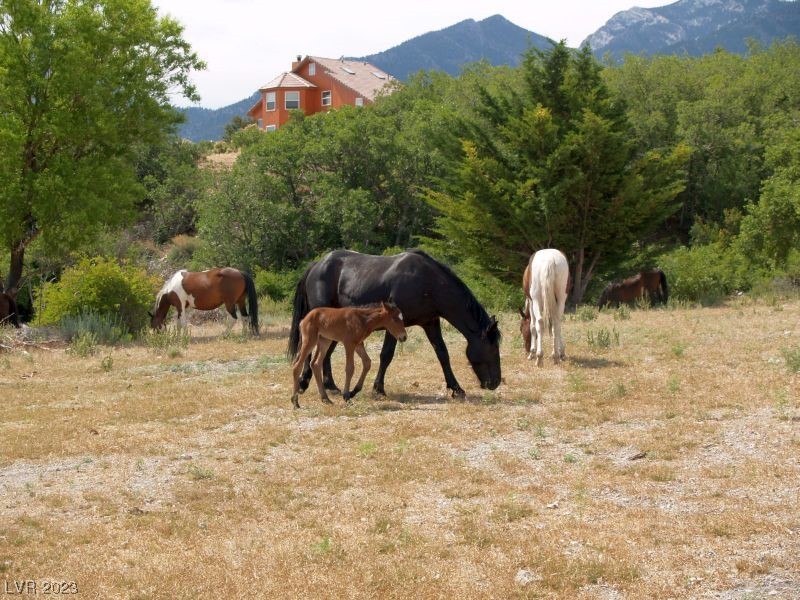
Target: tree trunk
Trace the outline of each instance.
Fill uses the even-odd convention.
[[[570,302],[573,306],[577,306],[580,302],[582,298],[584,288],[582,274],[583,276],[584,253],[584,249],[580,248],[577,252],[577,262],[574,271],[572,292]]]
[[[26,244],[21,242],[12,247],[10,259],[10,266],[7,284],[6,293],[15,298],[18,292],[18,288],[21,280],[24,266],[24,256]]]

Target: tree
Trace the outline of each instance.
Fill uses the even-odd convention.
[[[98,226],[120,224],[131,217],[136,200],[144,194],[136,178],[136,144],[155,143],[179,122],[179,115],[170,105],[170,94],[180,93],[195,101],[198,96],[188,78],[189,72],[204,66],[181,37],[182,28],[175,20],[160,17],[148,0],[8,0],[0,3],[0,241],[11,255],[7,286],[14,291],[22,278],[26,248],[37,238],[51,247],[73,247],[91,236]]]
[[[546,53],[531,48],[523,61],[524,86],[499,93],[482,89],[475,117],[466,127],[462,158],[442,190],[431,190],[426,198],[440,213],[436,227],[440,237],[433,242],[447,254],[476,259],[485,269],[509,280],[518,280],[528,256],[542,247],[557,247],[566,252],[571,264],[573,282],[572,303],[579,303],[598,268],[615,264],[631,251],[633,243],[654,229],[677,208],[674,198],[683,188],[688,151],[684,147],[638,154],[623,109],[611,99],[588,47],[573,55],[562,42]]]

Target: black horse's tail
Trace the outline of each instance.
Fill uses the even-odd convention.
[[[250,327],[252,334],[258,336],[259,334],[258,310],[257,295],[253,279],[249,273],[243,272],[242,274],[244,278],[248,305],[248,314],[250,321]]]
[[[665,305],[668,303],[669,292],[668,288],[666,275],[663,271],[659,269],[658,272],[659,272],[661,292],[661,299]]]
[[[293,312],[289,340],[287,350],[287,355],[290,359],[295,357],[299,349],[301,336],[299,326],[300,322],[310,310],[306,289],[306,282],[310,271],[316,263],[312,263],[306,270],[300,279],[297,285],[293,301]]]

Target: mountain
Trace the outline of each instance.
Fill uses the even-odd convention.
[[[208,109],[200,107],[191,107],[177,109],[185,115],[186,120],[179,128],[180,137],[196,142],[204,140],[219,140],[223,138],[225,126],[236,116],[245,116],[247,112],[259,99],[260,94],[257,90],[253,95],[230,105],[217,109]]]
[[[702,55],[720,47],[735,53],[742,53],[747,51],[747,38],[752,38],[768,46],[773,39],[791,36],[800,37],[800,2],[789,0],[680,0],[669,5],[648,9],[636,7],[617,13],[602,27],[585,40],[598,57],[609,53],[619,59],[626,52],[652,54],[687,53],[691,55]]]
[[[548,39],[540,35],[521,28],[498,14],[480,21],[470,19],[441,30],[421,35],[383,52],[357,59],[369,62],[402,80],[422,69],[443,71],[456,76],[465,64],[485,59],[493,65],[517,65],[523,52],[531,45],[540,48],[550,47]],[[216,110],[193,107],[182,109],[188,120],[180,127],[180,136],[193,141],[222,139],[224,127],[235,115],[245,116],[246,112],[258,99],[258,91],[252,97]]]
[[[441,30],[423,34],[385,51],[360,58],[377,66],[401,80],[405,80],[419,70],[439,70],[457,77],[465,64],[486,59],[491,65],[517,65],[526,49],[531,46],[543,49],[550,47],[550,39],[515,25],[500,15],[495,15],[480,21],[468,19]]]

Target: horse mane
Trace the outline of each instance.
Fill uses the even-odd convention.
[[[432,257],[421,249],[411,249],[406,251],[408,252],[417,255],[431,262],[450,279],[454,282],[457,287],[467,296],[467,309],[472,317],[478,322],[479,330],[484,331],[489,331],[489,340],[493,343],[499,344],[502,337],[498,326],[489,330],[489,326],[493,323],[493,319],[489,315],[477,299],[469,288],[457,275],[451,268]]]

